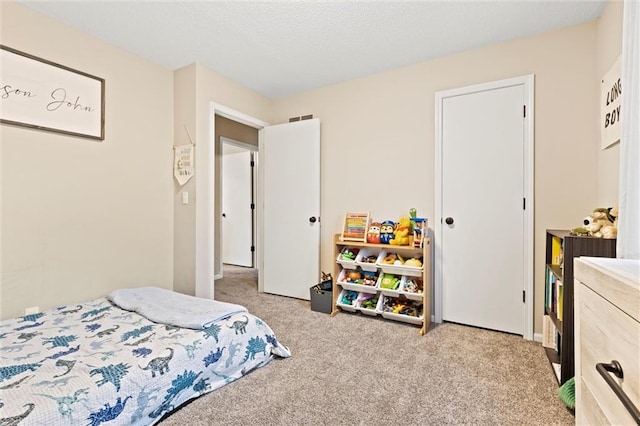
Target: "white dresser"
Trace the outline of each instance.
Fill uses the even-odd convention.
[[[619,259],[582,257],[574,259],[575,295],[575,358],[576,392],[576,425],[629,425],[640,424],[640,261]],[[617,377],[622,369],[622,378]]]

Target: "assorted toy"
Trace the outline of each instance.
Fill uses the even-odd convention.
[[[571,234],[581,236],[590,236],[600,238],[605,238],[612,239],[617,237],[617,230],[618,210],[616,206],[611,208],[597,208],[588,216],[583,219],[583,224],[582,226],[571,229]]]
[[[355,261],[355,259],[358,253],[359,253],[359,248],[354,248],[346,247],[341,251],[340,256],[340,260],[351,261]]]
[[[358,297],[358,302],[360,302],[360,307],[366,309],[375,310],[377,306],[379,298],[375,295],[373,294],[363,294],[359,299]]]
[[[383,312],[386,312],[399,315],[405,315],[413,317],[418,317],[422,316],[422,304],[414,301],[408,300],[402,300],[399,298],[385,298],[383,305]]]
[[[358,292],[349,290],[344,290],[340,302],[341,303],[345,305],[355,305],[358,296]]]
[[[416,218],[417,212],[414,207],[409,210],[409,216],[404,216],[399,219],[397,223],[391,220],[386,220],[381,223],[377,222],[371,223],[367,231],[367,242],[372,243],[376,243],[405,246],[412,245],[417,248],[421,248],[428,228],[428,218]]]
[[[388,255],[384,257],[381,261],[382,264],[389,265],[394,265],[398,259],[398,255],[395,253],[389,253]]]
[[[360,284],[362,283],[362,272],[358,269],[351,270],[347,270],[345,269],[343,274],[341,274],[341,277],[340,282],[342,282]]]
[[[362,279],[361,284],[368,286],[375,286],[377,282],[378,278],[378,274],[377,271],[362,271]]]
[[[418,267],[418,268],[422,267],[422,257],[405,259],[401,254],[397,253],[388,253],[381,261],[381,265],[394,265],[401,266]]]
[[[411,221],[413,229],[413,246],[417,248],[422,248],[424,241],[424,236],[427,231],[427,226],[428,222],[426,218],[412,218]]]
[[[363,256],[359,261],[361,263],[375,264],[377,261],[378,256],[376,255],[371,255],[367,256]]]
[[[378,275],[377,271],[364,271],[359,269],[352,270],[344,270],[344,272],[339,278],[339,283],[360,284],[358,285],[375,286],[378,279]]]
[[[423,280],[415,277],[407,277],[405,281],[402,284],[401,291],[409,293],[419,294],[423,294]]]
[[[404,266],[416,267],[418,268],[422,267],[422,258],[410,258],[404,262]]]

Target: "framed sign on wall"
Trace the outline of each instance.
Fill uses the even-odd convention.
[[[622,56],[619,56],[611,68],[601,80],[601,149],[605,149],[620,140],[621,128],[620,120],[621,116],[621,99],[622,93],[621,68]]]
[[[104,140],[104,127],[105,83],[104,79],[37,57],[0,44],[1,61],[0,88],[0,122],[2,123],[61,133],[69,135],[100,140]]]

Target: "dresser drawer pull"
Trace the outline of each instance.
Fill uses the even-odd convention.
[[[612,360],[610,364],[600,363],[596,364],[596,368],[599,373],[604,379],[618,397],[624,406],[631,415],[637,424],[640,425],[640,412],[617,382],[613,379],[609,373],[613,373],[617,377],[621,379],[624,377],[622,367],[618,361]]]

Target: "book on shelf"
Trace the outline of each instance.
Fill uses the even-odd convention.
[[[545,305],[549,310],[554,312],[556,311],[557,289],[557,279],[556,275],[552,272],[550,268],[547,268],[547,274],[545,282]]]
[[[552,252],[551,263],[554,265],[561,265],[562,263],[562,239],[559,237],[554,236],[552,239]]]
[[[556,345],[555,338],[556,329],[551,318],[547,315],[543,315],[543,328],[542,343],[543,347],[549,348],[555,350],[555,343]]]
[[[561,373],[561,364],[557,363],[552,363],[552,366],[555,374],[558,381],[560,381]]]
[[[559,321],[563,321],[563,307],[564,291],[564,287],[561,281],[559,279],[557,282],[558,293],[557,302],[557,317]]]

